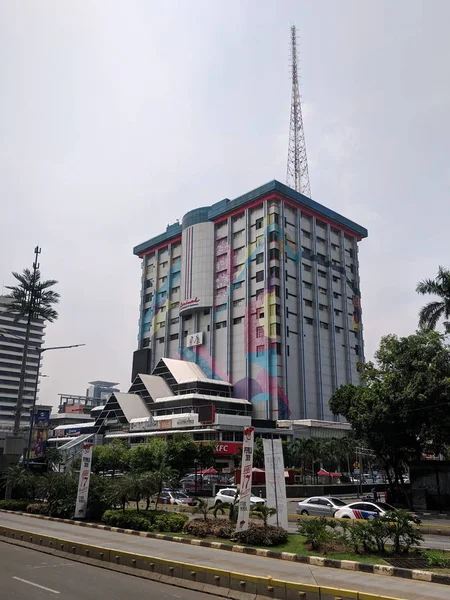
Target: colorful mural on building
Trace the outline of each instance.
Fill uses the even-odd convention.
[[[262,405],[267,419],[288,419],[291,413],[286,392],[285,367],[282,363],[280,330],[286,331],[285,317],[278,299],[283,295],[285,275],[281,270],[284,262],[291,261],[295,269],[299,268],[303,252],[279,224],[280,217],[275,211],[266,216],[255,240],[248,244],[243,240],[241,248],[233,249],[228,236],[216,238],[215,257],[215,300],[211,326],[227,320],[235,289],[245,288],[250,272],[250,264],[254,261],[264,267],[264,278],[256,295],[247,299],[244,315],[246,372],[250,375],[233,381],[235,396],[245,398]],[[145,310],[140,325],[140,338],[147,332],[157,333],[161,327],[165,327],[167,311],[176,305],[170,305],[170,290],[181,283],[181,258],[177,258],[171,265],[167,278],[157,289],[150,288],[147,292],[152,294],[151,307]],[[230,379],[229,366],[223,359],[220,363],[213,357],[212,343],[182,348],[183,341],[180,336],[177,357],[197,363],[210,378]],[[353,282],[346,280],[353,293],[353,329],[358,332],[361,320],[361,309],[359,291],[353,290]],[[268,256],[260,256],[264,251],[266,239],[268,243]],[[315,260],[314,256],[308,255],[308,260]],[[287,261],[280,259],[285,253]]]

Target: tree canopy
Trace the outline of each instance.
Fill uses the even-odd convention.
[[[60,294],[50,289],[48,289],[59,283],[55,280],[42,280],[39,268],[34,272],[27,268],[21,273],[13,272],[12,274],[19,284],[15,286],[5,286],[11,292],[6,296],[12,301],[8,306],[8,311],[15,314],[19,318],[29,317],[30,314],[32,318],[41,318],[47,321],[52,322],[58,318],[58,313],[52,306],[58,303],[60,298]]]
[[[437,296],[440,300],[431,301],[421,308],[419,314],[419,326],[423,328],[431,330],[435,329],[440,319],[445,317],[444,326],[447,332],[450,332],[450,270],[440,266],[437,275],[435,279],[426,279],[418,283],[416,289],[417,293],[424,295],[432,295]]]
[[[357,437],[365,441],[383,462],[387,472],[391,469],[398,475],[403,464],[415,459],[420,459],[423,453],[437,454],[446,452],[446,447],[450,442],[450,351],[444,340],[444,336],[434,331],[422,331],[404,338],[391,335],[383,337],[375,357],[375,361],[360,365],[361,385],[343,385],[335,392],[330,400],[330,407],[334,414],[344,416],[352,426]]]

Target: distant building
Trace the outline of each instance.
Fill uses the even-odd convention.
[[[119,384],[115,382],[104,381],[98,380],[100,381],[95,381],[89,382],[89,386],[90,386],[87,390],[86,395],[87,397],[97,399],[102,401],[106,399],[110,394],[121,391],[116,387]]]
[[[17,402],[23,350],[24,344],[22,340],[26,333],[26,319],[15,320],[15,316],[8,312],[9,299],[0,295],[0,428],[4,430],[13,430]],[[32,323],[30,341],[27,358],[25,384],[23,399],[23,408],[21,418],[21,427],[29,428],[30,412],[34,397],[36,385],[36,379],[39,367],[39,356],[37,350],[43,346],[46,325],[42,319],[35,319]]]

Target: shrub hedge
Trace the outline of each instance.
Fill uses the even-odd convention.
[[[288,540],[288,533],[282,527],[268,526],[266,527],[261,524],[250,523],[248,530],[239,534],[235,534],[235,524],[226,519],[195,519],[186,523],[183,531],[188,534],[201,538],[209,536],[216,538],[231,539],[235,539],[239,543],[258,546],[274,546],[286,543]]]
[[[129,509],[125,511],[119,510],[109,510],[105,511],[102,517],[102,522],[110,526],[136,530],[141,531],[158,531],[177,532],[182,531],[183,527],[188,519],[187,515],[173,513],[173,514],[162,511],[140,511]]]
[[[27,509],[26,507],[26,512],[33,514],[39,514],[48,515],[49,513],[49,508],[48,504],[44,503],[40,502],[42,503],[34,503],[28,504]]]
[[[268,525],[267,527],[260,524],[251,523],[248,530],[240,533],[236,537],[239,542],[242,543],[255,546],[275,546],[285,544],[288,540],[288,532],[280,527]]]
[[[0,509],[8,510],[13,511],[25,512],[29,503],[29,500],[16,500],[0,500]]]

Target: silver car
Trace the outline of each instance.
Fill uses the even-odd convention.
[[[333,517],[336,512],[347,504],[339,498],[320,496],[322,497],[312,497],[299,502],[297,505],[297,514],[304,515],[318,516]]]

